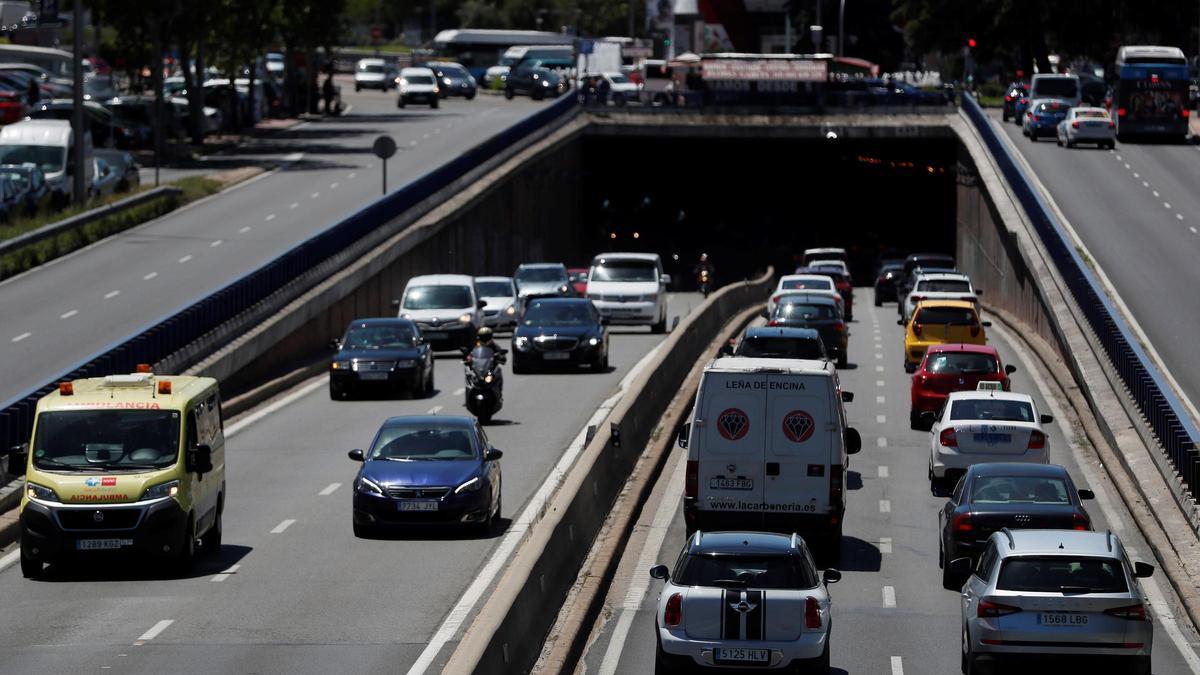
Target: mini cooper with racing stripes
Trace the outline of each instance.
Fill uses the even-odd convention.
[[[658,599],[655,621],[657,637],[655,674],[694,672],[697,668],[786,670],[790,672],[829,673],[832,603],[826,585],[840,581],[840,571],[830,568],[820,575],[808,548],[801,536],[756,532],[695,532],[683,548],[673,569],[661,564],[650,569],[651,577],[665,581]]]

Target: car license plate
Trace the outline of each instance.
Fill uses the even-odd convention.
[[[448,333],[444,332],[423,332],[422,335],[426,340],[443,340],[448,338]]]
[[[77,550],[111,550],[133,545],[133,539],[86,539],[77,541]]]
[[[974,442],[981,443],[990,445],[994,445],[1002,443],[1010,443],[1012,438],[1011,434],[997,433],[976,433],[974,436]]]
[[[754,488],[754,483],[753,479],[748,479],[710,478],[710,489],[717,489],[742,490],[750,490]]]
[[[543,358],[546,360],[568,360],[570,357],[570,353],[566,352],[548,352],[543,354]]]
[[[403,501],[399,503],[399,511],[410,511],[425,512],[438,510],[438,501],[425,500],[423,501]]]
[[[388,373],[384,372],[364,372],[359,374],[359,378],[362,380],[386,380],[388,377]]]
[[[1039,614],[1038,621],[1039,625],[1056,626],[1087,626],[1089,621],[1088,615],[1080,613],[1058,612],[1051,613],[1045,612]]]
[[[715,662],[756,663],[765,664],[769,662],[770,654],[769,649],[729,648],[714,648],[713,658]]]

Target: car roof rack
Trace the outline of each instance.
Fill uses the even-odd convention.
[[[1015,550],[1015,541],[1012,533],[1006,526],[999,531],[1006,536],[1011,550]]]

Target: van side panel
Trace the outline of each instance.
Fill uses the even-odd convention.
[[[766,476],[764,484],[764,510],[771,514],[828,514],[830,465],[840,462],[835,444],[838,424],[831,408],[833,378],[817,375],[769,375],[766,445]]]
[[[704,374],[702,408],[698,408],[692,434],[698,441],[698,506],[701,511],[726,514],[746,511],[748,528],[758,521],[763,499],[763,456],[767,426],[764,422],[767,397],[767,375],[755,373],[733,373],[716,371]]]

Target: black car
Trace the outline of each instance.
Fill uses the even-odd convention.
[[[903,271],[903,261],[885,261],[879,270],[874,283],[874,305],[878,307],[886,301],[898,301],[896,291],[897,276]]]
[[[541,66],[539,62],[522,63],[510,71],[505,83],[505,97],[510,99],[519,94],[527,94],[537,101],[547,96],[556,97],[565,91],[565,80],[556,72],[548,68]]]
[[[336,400],[349,397],[361,390],[372,389],[380,391],[406,390],[414,396],[431,396],[434,392],[434,362],[431,348],[423,339],[417,326],[410,319],[396,318],[354,319],[341,340],[334,339],[332,346],[338,351],[331,362],[329,388],[330,398]]]
[[[956,263],[953,256],[939,253],[918,253],[909,255],[905,260],[899,276],[895,277],[897,286],[896,291],[898,300],[907,296],[912,287],[906,285],[910,280],[910,276],[915,268],[956,269]]]
[[[590,300],[582,298],[541,298],[528,302],[513,334],[512,366],[514,373],[523,373],[540,366],[588,364],[594,372],[605,372],[608,367],[609,343],[604,320]]]
[[[939,513],[940,534],[939,551],[939,566],[943,571],[943,584],[946,589],[959,590],[962,581],[950,569],[949,561],[966,556],[974,560],[986,545],[991,534],[1003,528],[1016,529],[1047,529],[1092,530],[1091,520],[1081,501],[1093,499],[1095,495],[1089,490],[1076,488],[1067,470],[1063,466],[1020,463],[986,463],[972,465],[958,482],[949,499]]]
[[[1005,122],[1017,116],[1016,107],[1018,102],[1023,98],[1028,96],[1028,89],[1027,85],[1021,82],[1013,82],[1006,88],[1002,110],[1002,117]]]
[[[434,71],[439,84],[439,92],[442,98],[458,96],[471,100],[477,95],[477,85],[473,76],[461,64],[450,62],[430,62],[425,65]]]
[[[816,330],[819,335],[829,357],[836,359],[838,368],[847,368],[847,356],[848,332],[844,321],[838,310],[835,300],[828,296],[804,294],[789,294],[781,299],[776,305],[774,312],[769,318],[768,326],[776,327],[809,328]]]
[[[110,147],[129,148],[136,147],[146,142],[147,129],[117,118],[112,111],[93,101],[84,101],[85,119],[96,147]],[[30,112],[29,117],[33,119],[47,119],[70,120],[73,114],[73,101],[60,99],[38,103]]]

